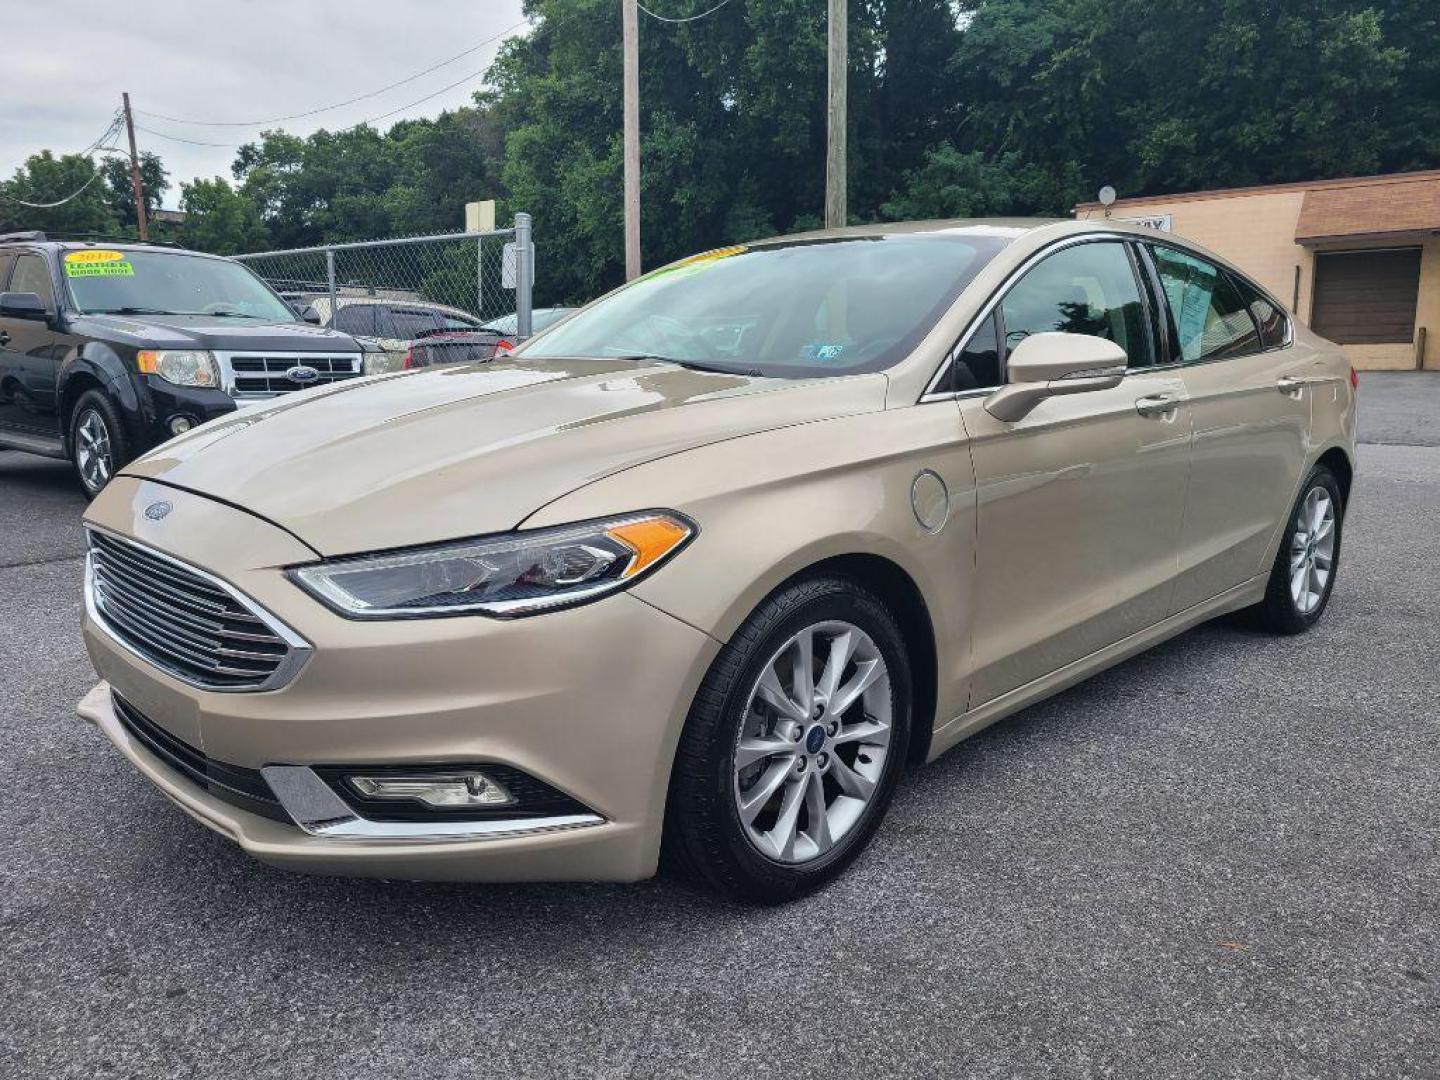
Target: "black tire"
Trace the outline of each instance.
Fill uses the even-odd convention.
[[[853,579],[819,575],[787,585],[766,599],[738,630],[713,663],[693,703],[679,742],[667,802],[663,855],[664,865],[721,893],[770,905],[797,898],[833,879],[861,853],[880,825],[905,765],[911,727],[912,676],[900,624],[884,602]],[[761,852],[748,836],[735,800],[734,756],[752,691],[766,666],[789,640],[806,627],[829,621],[848,622],[868,635],[884,662],[890,678],[891,738],[873,794],[856,820],[829,850],[807,862],[783,863]]]
[[[1264,600],[1252,610],[1260,627],[1274,633],[1292,635],[1307,631],[1319,621],[1328,604],[1339,568],[1345,505],[1342,491],[1333,472],[1326,466],[1316,465],[1307,476],[1289,516],[1268,584]],[[1301,509],[1317,490],[1328,496],[1334,509],[1333,546],[1328,573],[1317,603],[1307,609],[1298,601],[1292,588],[1292,560],[1297,554],[1296,540],[1301,524]]]
[[[69,444],[71,459],[87,498],[94,499],[117,471],[131,459],[131,449],[123,421],[118,410],[109,396],[99,389],[91,389],[80,395],[69,417]],[[94,444],[88,435],[94,429],[89,427],[92,422],[103,430],[106,463],[102,473],[86,465],[85,448]]]

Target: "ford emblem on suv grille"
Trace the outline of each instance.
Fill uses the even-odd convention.
[[[314,382],[320,377],[320,371],[310,366],[299,365],[288,369],[285,373],[285,377],[296,383],[307,384]]]

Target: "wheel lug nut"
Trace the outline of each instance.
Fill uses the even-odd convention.
[[[806,756],[800,756],[797,761],[796,769],[797,773],[802,773],[806,770],[808,763]]]

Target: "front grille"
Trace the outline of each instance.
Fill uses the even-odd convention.
[[[362,358],[357,354],[335,355],[290,354],[249,354],[228,353],[221,356],[228,369],[233,395],[238,398],[268,397],[358,377],[362,374]],[[314,369],[317,378],[302,382],[290,378],[286,373],[298,367]]]
[[[217,580],[143,546],[93,530],[88,533],[90,589],[94,612],[116,639],[142,657],[188,684],[208,689],[235,690],[271,688],[292,674],[308,648],[296,638],[288,641],[277,623]]]
[[[117,717],[128,734],[177,773],[221,800],[245,810],[274,820],[293,824],[259,771],[219,762],[158,726],[113,691],[112,700]]]

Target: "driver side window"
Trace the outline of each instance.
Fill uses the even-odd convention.
[[[1131,259],[1123,242],[1083,242],[1063,249],[1039,262],[1005,297],[1001,305],[1007,353],[1032,333],[1052,331],[1094,335],[1114,342],[1126,350],[1129,368],[1144,367],[1154,364],[1145,311]]]

